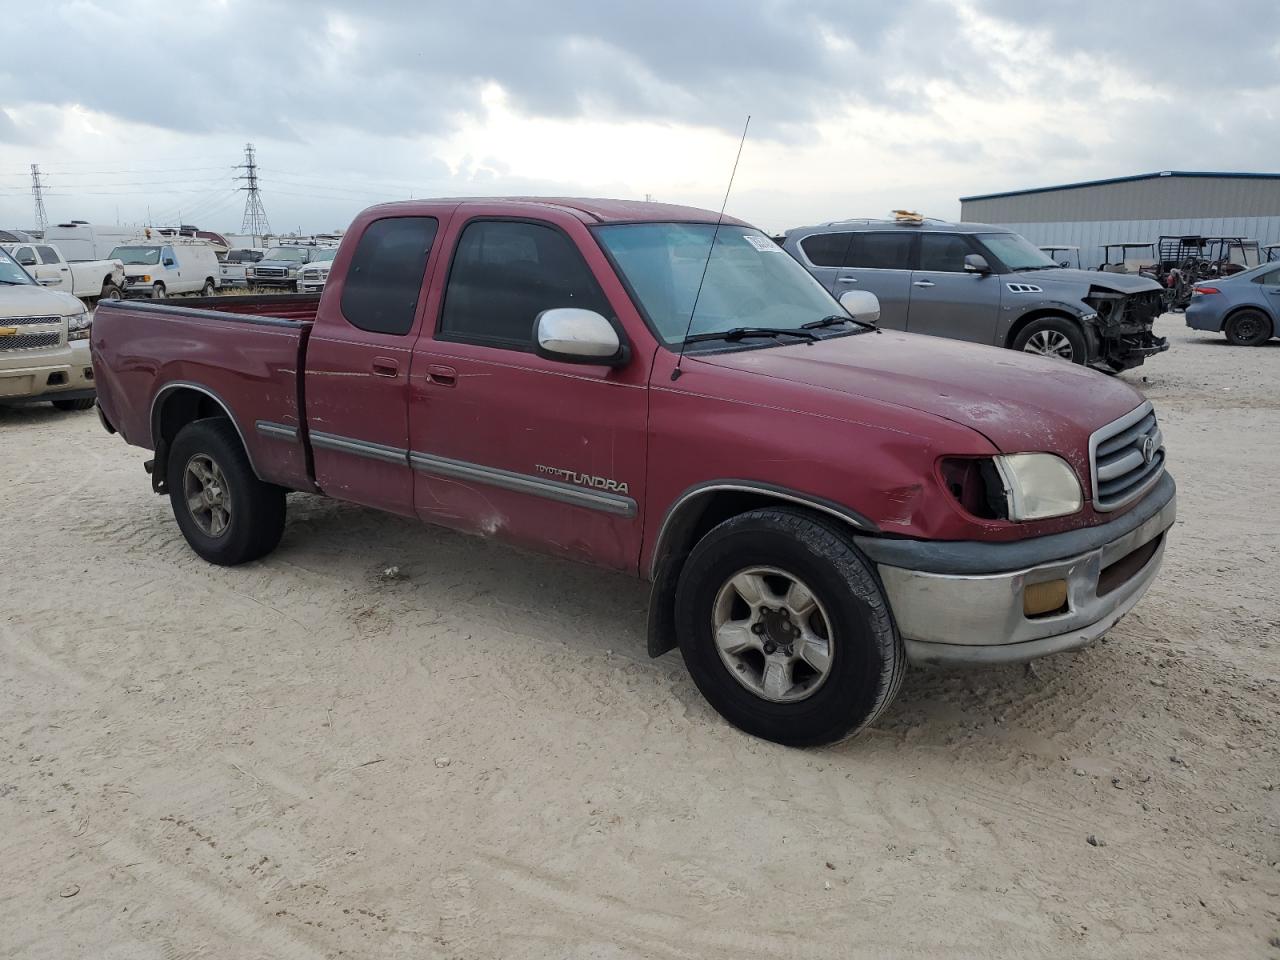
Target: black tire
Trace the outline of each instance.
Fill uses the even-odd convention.
[[[56,409],[63,411],[85,411],[93,408],[96,402],[94,398],[87,398],[83,399],[63,399],[50,401]]]
[[[905,651],[877,578],[844,531],[833,523],[797,508],[773,508],[750,511],[719,524],[696,545],[682,569],[676,591],[675,610],[676,637],[690,675],[707,701],[728,721],[753,736],[791,746],[813,746],[846,739],[875,721],[896,696],[905,670]],[[719,594],[732,577],[755,566],[781,569],[808,587],[831,622],[829,646],[830,665],[824,679],[801,699],[777,703],[751,690],[735,676],[715,645],[713,619]]]
[[[118,285],[109,282],[103,284],[99,299],[104,300],[119,300],[123,298],[123,294]]]
[[[214,282],[211,278],[207,278],[200,295],[203,297],[213,297],[216,293],[216,287]]]
[[[1223,332],[1230,343],[1237,346],[1259,346],[1268,341],[1273,334],[1271,320],[1259,310],[1247,309],[1234,313],[1227,319]]]
[[[1079,364],[1085,364],[1088,360],[1088,351],[1084,334],[1077,322],[1061,317],[1044,317],[1033,321],[1019,331],[1011,345],[1013,349],[1038,355],[1049,356]],[[1046,352],[1050,347],[1059,347],[1056,353]]]
[[[256,560],[270,552],[277,546],[283,533],[286,509],[284,488],[262,482],[254,473],[235,427],[225,417],[193,421],[180,430],[169,451],[166,481],[175,518],[187,542],[198,555],[211,563],[230,566]],[[205,458],[216,466],[226,484],[223,497],[229,502],[229,520],[217,535],[203,528],[188,502],[186,479],[188,467],[196,458]]]
[[[151,294],[152,299],[160,299],[166,297],[166,286],[162,283],[158,282],[153,284]]]

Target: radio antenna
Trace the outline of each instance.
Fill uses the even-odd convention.
[[[697,306],[724,216],[725,211],[736,173],[750,122],[751,116],[747,115],[740,142],[726,190],[704,266],[702,271],[687,325],[685,335],[681,342],[677,363],[671,374],[671,380],[675,382],[681,375],[682,371],[681,366],[686,345],[696,313]]]

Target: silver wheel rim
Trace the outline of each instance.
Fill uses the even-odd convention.
[[[121,293],[116,287],[108,290],[104,296],[104,299],[113,300],[117,300],[121,299]]]
[[[1024,346],[1024,351],[1049,357],[1072,361],[1074,352],[1070,339],[1064,334],[1055,330],[1041,330],[1032,334]]]
[[[205,454],[195,454],[187,463],[184,473],[184,495],[190,515],[202,532],[211,537],[218,538],[225,534],[231,522],[231,498],[222,472],[216,462]]]
[[[738,571],[725,582],[717,593],[712,612],[712,637],[720,657],[730,674],[744,687],[763,700],[782,703],[800,701],[814,694],[830,674],[834,649],[830,618],[812,590],[799,578],[778,568],[755,566]]]

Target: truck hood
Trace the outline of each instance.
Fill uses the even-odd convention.
[[[885,331],[830,338],[814,344],[797,344],[698,356],[699,361],[769,379],[804,384],[814,392],[814,411],[839,413],[827,399],[833,394],[891,404],[938,416],[978,431],[1003,452],[1050,451],[1066,456],[1077,468],[1087,470],[1088,435],[1143,403],[1143,396],[1122,381],[1070,363],[997,348],[920,335]]]
[[[71,316],[84,312],[85,308],[82,302],[70,294],[49,290],[37,285],[10,286],[0,284],[0,320],[8,318],[46,315]]]
[[[1032,283],[1043,286],[1047,290],[1062,286],[1069,286],[1080,289],[1086,289],[1092,286],[1124,294],[1134,294],[1161,290],[1159,283],[1150,278],[1133,274],[1118,274],[1105,272],[1069,269],[1047,269],[1023,271],[1007,275],[1005,279],[1011,282]]]

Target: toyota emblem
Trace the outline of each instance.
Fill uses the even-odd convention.
[[[1156,451],[1156,442],[1154,436],[1148,435],[1143,440],[1141,450],[1143,463],[1149,465],[1153,461]]]

